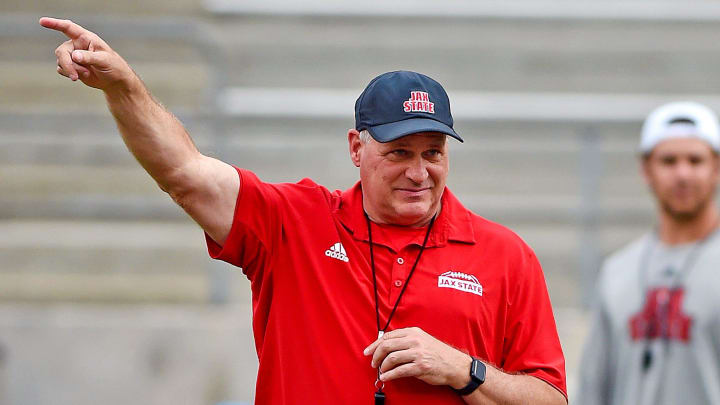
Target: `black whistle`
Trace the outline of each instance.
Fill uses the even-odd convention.
[[[384,393],[380,391],[376,391],[374,395],[375,405],[384,405],[385,403],[385,398],[386,398]]]
[[[646,371],[651,367],[653,358],[651,350],[648,348],[644,351],[642,363],[643,371]]]

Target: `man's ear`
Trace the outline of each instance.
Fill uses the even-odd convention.
[[[360,162],[361,152],[364,145],[361,139],[358,131],[354,129],[350,129],[348,132],[348,143],[350,156],[351,160],[356,167],[360,167]]]

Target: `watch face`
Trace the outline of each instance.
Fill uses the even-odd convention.
[[[471,377],[479,382],[480,385],[485,381],[486,368],[485,364],[480,361],[474,358],[471,367]]]

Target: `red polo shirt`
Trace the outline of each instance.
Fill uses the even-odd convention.
[[[253,328],[259,362],[256,396],[257,404],[372,404],[376,371],[361,351],[377,338],[372,274],[370,264],[367,226],[363,213],[361,184],[343,192],[330,192],[307,178],[296,184],[271,184],[261,182],[252,172],[238,169],[242,182],[230,233],[223,247],[207,237],[210,256],[241,267],[251,282],[253,301]],[[436,338],[507,371],[526,373],[542,379],[566,393],[564,360],[542,271],[533,251],[512,231],[469,212],[446,188],[443,195],[441,212],[432,228],[427,247],[387,330],[417,326]],[[372,224],[381,327],[385,322],[419,252],[426,230]],[[463,400],[448,386],[433,386],[411,377],[386,383],[387,405],[464,404]]]

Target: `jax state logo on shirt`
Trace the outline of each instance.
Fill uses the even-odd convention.
[[[685,291],[681,288],[660,287],[649,290],[646,295],[645,304],[642,310],[629,319],[629,325],[632,340],[648,340],[661,339],[682,342],[689,342],[691,338],[692,317],[685,313],[682,306]]]
[[[427,92],[419,91],[412,91],[408,100],[404,101],[403,106],[404,112],[423,112],[433,114],[435,113],[434,108],[434,103],[429,101],[429,95]]]
[[[443,288],[450,288],[469,293],[475,294],[479,296],[483,296],[483,287],[475,276],[459,272],[452,271],[448,271],[438,276],[438,287]]]

